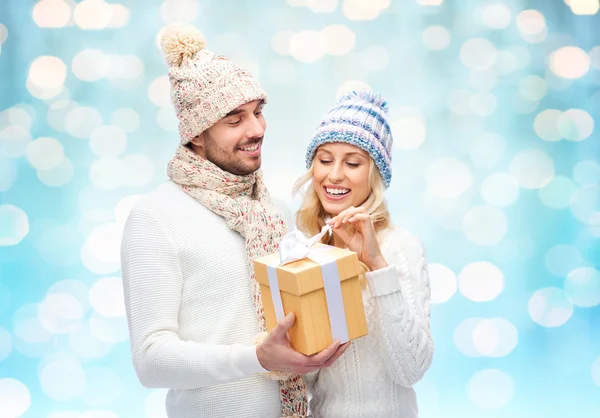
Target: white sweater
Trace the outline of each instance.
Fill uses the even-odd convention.
[[[169,418],[228,417],[280,417],[279,382],[266,379],[258,373],[265,372],[258,361],[254,341],[258,332],[258,325],[252,300],[244,239],[236,232],[229,229],[223,218],[207,209],[169,181],[143,199],[132,211],[125,227],[122,244],[122,272],[134,367],[142,384],[152,388],[169,388],[166,405]]]
[[[405,418],[414,418],[418,416],[416,395],[411,386],[421,379],[432,362],[434,346],[430,331],[430,288],[423,248],[417,239],[399,228],[386,230],[379,238],[381,249],[389,267],[366,274],[368,285],[363,294],[369,334],[353,342],[347,351],[330,367],[306,376],[307,383],[312,389],[310,407],[315,418],[355,417],[384,418],[396,417]]]

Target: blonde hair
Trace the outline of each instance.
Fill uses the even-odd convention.
[[[313,162],[305,174],[300,177],[296,182],[293,188],[293,195],[299,195],[304,187],[306,187],[303,196],[301,206],[295,216],[296,225],[305,235],[312,236],[320,232],[330,214],[325,211],[315,190],[312,183],[312,179],[314,172],[314,158]],[[370,215],[374,226],[375,232],[388,228],[391,224],[391,219],[384,196],[385,186],[382,178],[372,159],[370,159],[369,174],[368,180],[369,180],[370,191],[368,197],[361,205]],[[360,262],[361,268],[360,280],[363,288],[366,286],[366,280],[363,273],[370,271],[364,263]],[[332,244],[333,239],[333,235],[328,238],[326,234],[322,241],[327,244]]]

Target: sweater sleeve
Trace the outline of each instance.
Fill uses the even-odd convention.
[[[257,359],[255,346],[210,344],[182,340],[178,333],[178,319],[183,283],[182,272],[177,251],[161,222],[150,211],[133,209],[124,230],[121,248],[121,262],[125,301],[134,367],[139,379],[144,386],[151,388],[192,389],[216,385],[241,379],[254,373],[265,372]]]
[[[383,269],[366,273],[368,284],[375,303],[374,313],[375,317],[373,332],[378,341],[388,372],[393,380],[404,387],[411,387],[422,378],[432,362],[434,345],[430,329],[430,287],[424,251],[419,240],[394,230],[381,247],[389,266]]]

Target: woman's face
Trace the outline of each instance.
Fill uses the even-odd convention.
[[[320,146],[317,150],[313,164],[313,186],[325,211],[333,216],[352,206],[359,207],[368,197],[370,192],[369,181],[369,173],[371,158],[367,152],[353,145],[342,143],[331,143]]]

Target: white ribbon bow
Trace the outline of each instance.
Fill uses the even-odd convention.
[[[285,235],[280,242],[279,246],[280,260],[280,266],[288,263],[306,258],[310,259],[317,263],[322,263],[326,261],[321,254],[325,248],[313,247],[327,232],[330,236],[332,232],[330,225],[326,225],[322,228],[321,232],[310,238],[306,238],[301,231],[297,230],[297,229]]]

